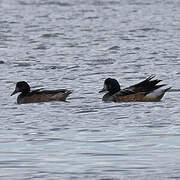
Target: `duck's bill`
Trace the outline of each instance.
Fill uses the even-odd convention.
[[[10,95],[12,96],[17,93],[19,92],[17,90],[13,90],[15,91]]]
[[[98,92],[101,93],[107,91],[104,87],[103,89]]]
[[[101,93],[107,91],[107,87],[105,83],[103,89],[98,92]]]

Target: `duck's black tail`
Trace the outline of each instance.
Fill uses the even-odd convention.
[[[153,80],[152,80],[155,76],[156,75],[152,75],[150,76],[143,81],[139,83],[132,86],[130,87],[133,88],[134,91],[139,92],[144,92],[148,93],[153,91],[157,89],[166,85],[166,84],[157,85],[158,83],[162,81],[162,80],[157,79]]]

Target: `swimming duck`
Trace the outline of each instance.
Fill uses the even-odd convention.
[[[109,91],[103,96],[102,100],[104,101],[123,102],[138,101],[145,102],[156,101],[160,101],[164,95],[166,91],[167,91],[171,88],[162,89],[160,88],[166,85],[166,84],[157,85],[157,84],[162,81],[157,79],[153,80],[152,79],[156,76],[150,76],[141,82],[126,88],[121,90],[120,86],[117,80],[116,79],[108,78],[104,81],[104,86],[100,93],[102,92]]]
[[[66,89],[50,90],[46,90],[38,89],[31,91],[28,83],[24,81],[19,81],[21,82],[17,82],[16,87],[14,91],[11,95],[11,96],[19,92],[21,92],[22,93],[18,96],[17,101],[18,104],[29,103],[41,102],[58,101],[65,101],[68,95],[72,93],[72,91]]]

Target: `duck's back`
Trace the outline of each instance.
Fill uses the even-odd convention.
[[[38,90],[36,90],[29,93],[28,95],[24,96],[21,94],[18,96],[17,101],[19,104],[26,103],[32,103],[41,102],[58,101],[65,101],[68,95],[72,93],[73,92],[66,89],[50,90],[45,90],[41,91],[40,89]]]

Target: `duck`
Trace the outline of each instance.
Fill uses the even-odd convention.
[[[144,80],[138,83],[123,89],[121,89],[120,85],[116,79],[110,78],[105,79],[103,89],[99,91],[99,93],[106,92],[108,92],[103,96],[102,100],[108,102],[108,101],[117,102],[130,102],[134,101],[143,102],[153,102],[160,101],[163,97],[165,93],[171,89],[171,87],[161,89],[167,84],[163,84],[159,85],[157,84],[163,80],[156,79],[152,79],[155,78],[155,75],[151,75]]]
[[[20,81],[16,83],[16,85],[15,89],[11,95],[12,96],[16,94],[16,93],[20,93],[18,97],[17,98],[17,102],[18,104],[31,103],[43,102],[56,101],[66,101],[66,97],[67,99],[68,95],[72,93],[72,91],[66,89],[48,90],[41,90],[44,88],[38,89],[31,91],[30,85],[25,81]]]

